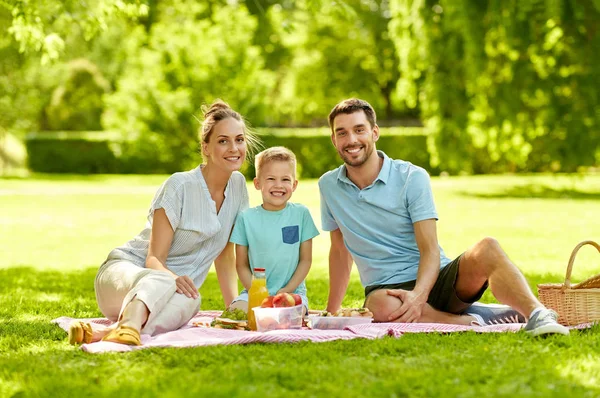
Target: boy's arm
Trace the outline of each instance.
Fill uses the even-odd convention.
[[[294,273],[287,284],[282,288],[277,293],[284,292],[291,293],[295,291],[302,282],[307,276],[311,266],[312,262],[312,239],[308,239],[300,244],[299,262],[296,269]]]
[[[248,256],[248,247],[242,245],[236,244],[236,268],[238,276],[241,282],[245,289],[249,290],[251,286],[252,278],[252,272],[250,268]]]
[[[237,286],[237,281],[235,275],[235,254],[233,248],[233,243],[228,243],[223,250],[215,260],[214,262],[218,280],[225,304],[226,309],[229,306],[238,293]]]
[[[330,232],[331,246],[329,256],[329,294],[327,307],[327,311],[333,313],[339,310],[348,286],[353,262],[352,258],[344,243],[342,233],[339,228]]]

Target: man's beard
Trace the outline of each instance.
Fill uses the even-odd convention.
[[[370,157],[373,153],[373,148],[372,144],[368,143],[363,145],[363,148],[361,148],[362,156],[355,158],[350,154],[345,151],[349,148],[352,148],[352,146],[348,146],[339,151],[338,152],[340,156],[343,160],[346,165],[354,167],[359,167],[363,165]]]

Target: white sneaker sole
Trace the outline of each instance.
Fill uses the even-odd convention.
[[[555,323],[557,324],[548,324],[534,329],[526,332],[528,334],[532,336],[537,336],[549,334],[554,334],[569,335],[569,329],[562,325]]]

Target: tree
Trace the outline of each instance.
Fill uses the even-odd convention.
[[[116,91],[106,97],[107,110],[102,119],[106,128],[122,131],[129,137],[136,139],[136,144],[129,147],[127,156],[135,157],[137,153],[155,153],[157,170],[173,172],[197,163],[198,133],[199,125],[196,118],[201,104],[210,103],[217,98],[223,98],[253,123],[261,123],[269,110],[268,94],[273,84],[272,72],[265,70],[259,50],[251,44],[257,22],[243,6],[200,3],[191,3],[181,0],[173,0],[159,5],[155,19],[149,32],[140,26],[125,41],[124,45],[132,49],[123,73],[116,83]]]
[[[292,50],[293,58],[287,68],[287,74],[283,80],[280,89],[280,119],[283,125],[288,120],[300,121],[304,123],[323,124],[327,110],[340,100],[353,96],[358,96],[367,100],[380,111],[381,118],[392,118],[407,109],[403,101],[398,101],[395,95],[395,88],[399,77],[398,58],[394,44],[389,38],[387,26],[391,16],[387,1],[370,1],[348,0],[330,5],[324,1],[318,10],[308,7],[296,10],[293,16],[293,24],[289,30],[280,29],[279,33],[283,38],[283,42]],[[277,17],[273,12],[273,19]]]
[[[600,121],[597,83],[600,79],[600,70],[597,66],[600,61],[600,4],[591,0],[533,0],[529,1],[479,0],[394,0],[392,4],[394,19],[392,33],[402,60],[403,86],[411,88],[405,92],[422,98],[423,117],[433,134],[434,163],[451,172],[490,172],[528,170],[575,171],[581,166],[592,165],[599,161]]]
[[[99,32],[105,30],[108,26],[108,20],[115,15],[122,15],[132,18],[136,18],[146,15],[149,7],[140,0],[97,0],[90,2],[85,2],[74,0],[38,0],[34,1],[2,0],[0,6],[9,11],[12,17],[12,23],[8,31],[17,41],[20,45],[20,52],[40,52],[42,64],[58,59],[65,49],[64,37],[74,23],[82,29],[84,39],[89,40]]]

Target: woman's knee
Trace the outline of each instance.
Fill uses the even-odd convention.
[[[402,305],[402,301],[398,298],[387,294],[386,290],[382,289],[373,292],[367,297],[365,305],[373,314],[374,322],[389,322],[389,315]]]
[[[153,335],[170,331],[177,329],[184,325],[192,319],[199,309],[201,301],[200,297],[195,299],[189,298],[182,294],[174,293],[164,307],[157,313],[151,314],[148,322],[143,329],[143,333]]]
[[[181,295],[185,297],[184,312],[185,310],[186,315],[188,315],[190,319],[199,311],[201,303],[201,298],[199,294],[197,298],[189,298],[183,295]],[[179,295],[181,294],[175,293]]]

